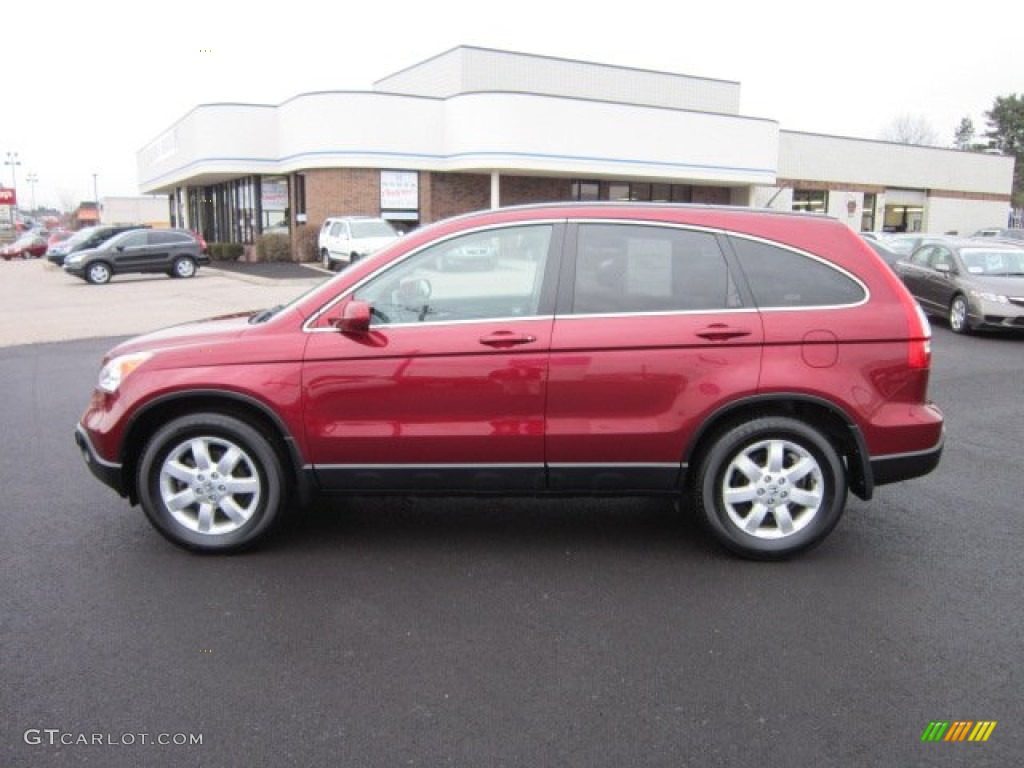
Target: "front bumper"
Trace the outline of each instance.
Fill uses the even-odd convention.
[[[124,485],[123,468],[121,464],[109,462],[101,458],[95,449],[84,427],[80,423],[75,430],[75,441],[88,468],[96,478],[122,496],[128,496]]]

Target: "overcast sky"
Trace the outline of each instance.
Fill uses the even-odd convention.
[[[17,151],[21,165],[15,168],[21,205],[33,203],[27,174],[36,174],[35,201],[41,205],[73,205],[93,197],[93,173],[101,196],[139,194],[135,153],[198,104],[219,101],[278,103],[298,93],[317,90],[371,90],[373,81],[456,46],[471,45],[738,81],[741,85],[740,114],[777,120],[783,129],[876,139],[900,115],[924,120],[947,147],[962,116],[971,118],[979,135],[996,97],[1024,92],[1024,63],[1021,54],[1024,2],[946,3],[889,0],[737,2],[634,1],[519,0],[513,3],[431,0],[374,2],[290,0],[277,3],[225,0],[146,2],[60,0],[48,3],[9,0],[0,12],[0,53],[5,64],[0,109],[0,160]],[[11,166],[3,165],[0,180],[11,185]]]

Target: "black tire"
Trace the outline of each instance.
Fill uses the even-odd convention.
[[[789,417],[763,416],[730,428],[717,437],[699,465],[694,492],[698,509],[711,532],[725,547],[747,558],[761,560],[783,559],[808,550],[821,542],[839,522],[846,505],[847,483],[843,465],[835,449],[826,436],[805,422]]]
[[[174,419],[158,430],[147,443],[139,463],[137,482],[140,502],[151,524],[168,540],[186,549],[207,552],[229,552],[249,547],[265,536],[282,515],[287,505],[286,482],[281,458],[271,443],[250,425],[238,418],[216,413],[198,413]]]
[[[185,256],[180,256],[174,259],[171,269],[171,276],[177,278],[187,279],[195,276],[198,268],[196,262],[191,257]]]
[[[972,331],[969,321],[969,306],[965,297],[961,294],[958,294],[952,299],[949,310],[948,319],[951,330],[955,333],[965,335],[969,335]]]
[[[333,261],[330,259],[329,252],[325,249],[321,249],[321,263],[323,267],[329,271],[334,271]]]
[[[102,261],[94,261],[86,266],[84,272],[84,279],[91,284],[97,285],[109,283],[113,275],[110,265]]]

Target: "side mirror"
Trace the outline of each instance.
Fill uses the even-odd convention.
[[[335,327],[342,333],[362,334],[369,332],[371,315],[370,305],[365,301],[353,300],[344,305],[341,319],[335,322]]]

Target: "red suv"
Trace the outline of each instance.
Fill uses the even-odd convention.
[[[931,331],[922,312],[891,269],[847,226],[826,217],[729,208],[608,204],[553,205],[494,210],[447,220],[408,235],[284,307],[171,328],[124,342],[109,352],[75,438],[94,475],[143,508],[158,532],[187,549],[221,551],[241,548],[261,538],[293,504],[315,493],[665,495],[689,498],[717,538],[736,553],[759,559],[783,558],[819,543],[837,525],[849,491],[869,500],[876,486],[926,474],[938,465],[943,445],[943,415],[927,400]],[[483,270],[463,263],[475,253],[489,262]],[[444,268],[456,256],[464,269]]]

